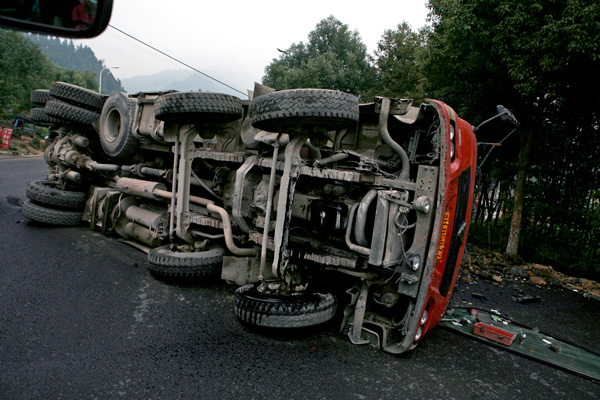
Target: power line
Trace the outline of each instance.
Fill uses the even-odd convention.
[[[108,26],[125,35],[146,46],[173,60],[189,68],[194,71],[203,75],[206,77],[223,85],[247,97],[247,94],[219,80],[191,66],[173,57],[166,53],[135,37],[119,29],[114,26],[109,24]]]

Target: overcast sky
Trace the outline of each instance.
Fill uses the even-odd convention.
[[[253,87],[253,83],[262,79],[265,66],[280,55],[277,49],[288,49],[293,42],[306,42],[309,32],[313,30],[318,22],[332,15],[353,30],[357,30],[371,54],[385,29],[394,29],[405,20],[415,30],[425,25],[427,15],[426,0],[381,0],[372,2],[345,0],[301,0],[293,1],[271,0],[216,0],[208,1],[186,0],[115,0],[110,24],[211,76],[224,82],[243,92]],[[183,69],[187,68],[109,27],[100,37],[84,41],[107,66],[120,66],[112,71],[115,76],[122,79],[138,75],[147,75],[170,69]]]

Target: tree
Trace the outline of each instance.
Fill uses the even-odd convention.
[[[24,38],[19,32],[8,30],[0,29],[0,115],[9,110],[13,113],[21,112],[29,109],[31,105],[29,99],[31,90],[41,87],[48,87],[50,83],[51,66],[37,46]]]
[[[379,88],[379,95],[419,99],[423,99],[423,75],[421,69],[421,62],[426,41],[427,33],[425,29],[415,33],[407,23],[398,24],[397,30],[385,30],[382,38],[378,43],[375,52],[375,63],[378,76]]]
[[[368,59],[367,50],[357,31],[350,31],[347,25],[331,16],[318,23],[315,29],[308,35],[308,43],[293,43],[278,59],[274,59],[265,69],[263,84],[279,89],[287,89],[305,87],[334,89],[352,93],[358,95],[365,93],[373,83],[374,77],[374,70]]]
[[[98,82],[97,75],[91,71],[87,71],[83,72],[71,69],[61,68],[54,65],[53,81],[58,81],[70,83],[79,86],[84,87],[88,89],[96,91],[98,88]]]
[[[597,147],[600,81],[593,78],[600,73],[600,3],[594,0],[529,0],[517,2],[506,0],[429,0],[433,31],[428,43],[425,71],[430,92],[451,104],[472,121],[480,120],[493,109],[495,104],[503,104],[513,109],[522,122],[520,133],[521,144],[511,143],[499,154],[497,174],[505,179],[510,176],[516,192],[510,239],[506,249],[508,254],[516,254],[520,244],[526,253],[541,256],[551,253],[554,259],[561,258],[566,246],[573,257],[577,252],[570,246],[573,238],[583,244],[584,226],[591,227],[585,218],[572,218],[587,210],[593,211],[594,194],[600,182],[600,154]],[[488,131],[481,131],[479,140],[494,141],[488,136]],[[586,177],[586,183],[569,171],[574,170]],[[542,240],[546,245],[544,251],[541,246]]]

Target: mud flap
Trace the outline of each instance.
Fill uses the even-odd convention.
[[[497,314],[478,309],[471,308],[469,309],[449,309],[441,321],[440,326],[452,331],[502,349],[600,383],[600,354],[583,348],[574,344],[543,333],[536,329],[531,329]]]

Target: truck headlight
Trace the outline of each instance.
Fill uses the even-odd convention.
[[[414,340],[415,344],[421,338],[422,334],[422,328],[420,325],[415,335]]]

